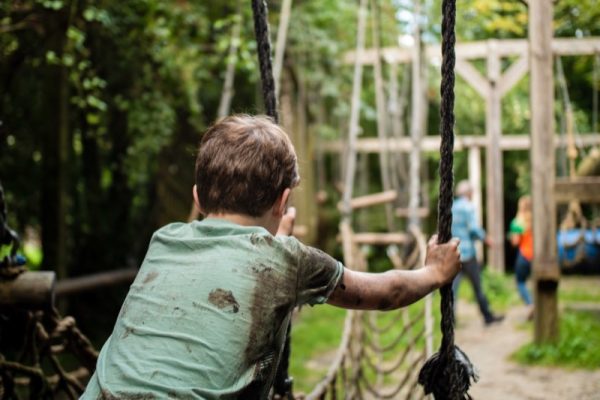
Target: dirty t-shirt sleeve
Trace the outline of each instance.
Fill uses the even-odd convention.
[[[308,304],[312,305],[325,303],[340,281],[343,274],[343,264],[322,251],[308,246],[304,245],[294,238],[290,238],[287,242],[297,261],[297,290],[296,305]]]

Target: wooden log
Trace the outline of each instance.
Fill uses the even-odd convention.
[[[578,177],[573,179],[565,178],[557,178],[554,187],[554,191],[555,201],[558,203],[568,203],[573,200],[583,203],[591,203],[596,204],[600,203],[600,177]]]
[[[98,273],[85,276],[60,280],[56,285],[56,296],[61,297],[91,290],[95,290],[106,287],[131,283],[136,277],[138,270],[134,268],[128,268],[124,269]]]
[[[412,237],[410,235],[403,233],[355,233],[352,237],[352,241],[357,244],[383,245],[398,244],[403,244],[408,243],[412,241]]]
[[[366,195],[355,198],[350,200],[349,205],[352,210],[358,209],[381,204],[386,204],[395,201],[397,197],[397,192],[394,190],[390,190],[379,193]],[[342,211],[344,210],[344,205],[342,201],[338,205],[338,209]]]
[[[30,309],[51,309],[54,305],[54,291],[56,276],[54,272],[50,271],[27,271],[22,273],[13,279],[4,279],[0,280],[0,307],[16,307]]]

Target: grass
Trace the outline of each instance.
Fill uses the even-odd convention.
[[[596,314],[585,312],[574,312],[562,313],[560,321],[560,338],[557,344],[550,344],[538,345],[531,343],[522,347],[512,356],[514,360],[523,364],[530,365],[560,366],[570,368],[596,369],[600,367],[600,325],[600,317]]]
[[[325,375],[341,339],[346,311],[342,309],[326,305],[311,307],[302,307],[298,318],[293,321],[290,367],[290,374],[294,379],[294,391],[308,393]]]

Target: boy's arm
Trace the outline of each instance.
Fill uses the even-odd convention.
[[[429,242],[425,266],[417,270],[394,270],[383,273],[367,273],[354,271],[345,268],[342,280],[328,299],[328,304],[349,309],[378,310],[391,310],[406,306],[415,302],[434,290],[450,282],[459,271],[461,267],[458,249],[459,240],[453,239],[445,244],[437,244],[437,238],[435,235]]]

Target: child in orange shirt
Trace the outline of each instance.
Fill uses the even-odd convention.
[[[521,197],[518,202],[518,210],[515,217],[510,224],[509,235],[511,243],[514,247],[518,247],[518,251],[515,263],[515,273],[518,291],[522,299],[526,305],[531,306],[532,302],[530,293],[526,285],[526,281],[531,274],[531,262],[533,258],[533,244],[531,220],[532,220],[531,207],[531,197],[527,195]]]

